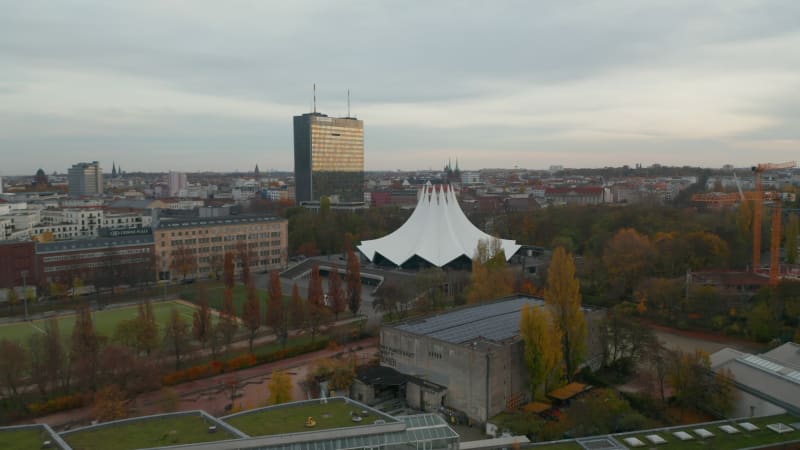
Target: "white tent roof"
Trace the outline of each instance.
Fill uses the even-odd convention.
[[[410,218],[399,228],[392,233],[381,238],[362,242],[357,248],[372,262],[378,253],[396,265],[401,265],[416,255],[437,267],[441,267],[464,255],[472,260],[480,240],[490,241],[494,238],[474,226],[466,217],[458,204],[454,191],[447,185],[433,186],[429,183],[418,192],[418,203]],[[512,240],[500,240],[500,246],[504,251],[507,260],[522,247]]]

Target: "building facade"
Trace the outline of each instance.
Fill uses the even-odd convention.
[[[241,253],[246,247],[251,270],[256,271],[264,271],[282,268],[286,266],[288,255],[288,220],[279,217],[265,216],[235,215],[237,216],[179,218],[154,222],[154,233],[157,260],[156,267],[160,279],[175,279],[217,276],[222,273],[224,255],[229,252],[235,255],[236,267],[237,271],[242,270]]]
[[[523,295],[515,295],[487,303],[458,309],[425,318],[382,327],[380,333],[380,364],[424,381],[424,383],[410,383],[406,392],[406,400],[410,406],[426,411],[436,411],[440,407],[450,408],[464,414],[472,420],[482,423],[510,407],[522,404],[530,398],[529,376],[524,360],[524,343],[518,332],[522,306],[541,307],[545,302],[539,298]],[[587,365],[601,353],[596,344],[596,325],[602,317],[602,311],[585,311],[589,332]]]
[[[187,189],[187,177],[185,173],[179,172],[170,171],[168,175],[168,196],[173,197],[178,197],[181,191]]]
[[[34,243],[31,241],[17,242],[0,242],[0,288],[20,287],[26,284],[31,285],[35,284],[35,260]]]
[[[77,163],[68,169],[68,181],[69,195],[73,197],[77,197],[99,195],[103,194],[103,174],[99,162],[95,161],[91,163]]]
[[[59,242],[37,243],[35,251],[38,283],[42,286],[49,286],[55,284],[71,286],[75,279],[80,279],[84,286],[109,287],[126,284],[131,285],[153,280],[154,248],[152,234],[132,236],[73,240]]]
[[[317,201],[326,196],[334,202],[362,202],[364,181],[364,138],[363,121],[352,118],[334,118],[315,112],[294,117],[294,168],[296,189],[295,196],[298,204],[305,201]]]

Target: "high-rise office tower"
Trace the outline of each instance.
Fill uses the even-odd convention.
[[[363,121],[351,117],[341,118],[333,118],[317,112],[294,116],[294,154],[295,194],[298,205],[304,201],[317,201],[324,197],[328,197],[334,202],[363,202],[364,168],[364,142]]]
[[[68,171],[68,176],[69,196],[76,197],[98,195],[103,194],[103,178],[102,169],[97,161],[90,163],[85,162],[74,164]]]
[[[179,172],[170,171],[168,177],[168,195],[171,197],[175,197],[179,195],[180,191],[187,187],[187,177],[185,173]]]

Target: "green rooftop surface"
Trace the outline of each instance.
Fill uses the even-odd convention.
[[[781,434],[767,428],[767,424],[780,423],[787,425],[800,421],[797,417],[787,414],[783,415],[734,420],[710,424],[700,424],[662,431],[650,431],[619,434],[613,436],[618,440],[624,443],[623,438],[636,437],[647,445],[643,448],[656,447],[644,437],[651,434],[657,434],[668,443],[657,445],[659,449],[669,450],[688,449],[705,449],[712,448],[716,450],[732,450],[760,446],[774,443],[778,443],[800,439],[800,431],[796,430]],[[684,430],[695,438],[690,441],[682,441],[671,433]],[[715,435],[705,439],[700,439],[693,430],[702,427]],[[751,432],[746,431],[737,424],[744,422],[749,422],[759,427],[759,429]],[[728,434],[719,428],[723,425],[732,425],[741,431],[736,434]]]
[[[208,429],[213,423],[207,422],[205,418],[198,414],[175,416],[163,416],[130,421],[77,431],[62,435],[63,439],[75,450],[129,450],[233,439],[238,438],[219,426],[215,433],[209,433]]]
[[[0,429],[0,449],[7,450],[38,450],[42,448],[43,441],[53,440],[49,433],[47,433],[43,427],[36,427],[32,428],[10,429]]]
[[[320,402],[304,403],[268,408],[238,415],[225,419],[225,422],[251,436],[262,436],[289,433],[315,431],[327,429],[354,426],[369,425],[380,419],[388,422],[393,420],[385,416],[379,416],[372,410],[360,421],[353,421],[352,413],[359,414],[364,408],[356,404],[348,403],[341,399],[333,399],[324,404]],[[315,426],[307,428],[306,423],[310,416],[315,422]]]

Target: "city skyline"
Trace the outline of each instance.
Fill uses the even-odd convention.
[[[41,168],[62,173],[76,161],[121,162],[126,171],[249,171],[257,164],[264,170],[292,171],[292,116],[312,109],[311,85],[318,83],[318,110],[335,118],[347,115],[346,89],[352,89],[352,114],[370,124],[364,135],[366,170],[440,168],[448,158],[458,158],[463,170],[491,167],[594,167],[657,163],[713,167],[793,160],[800,143],[795,124],[800,105],[797,97],[800,41],[800,4],[789,1],[753,2],[672,2],[660,4],[623,1],[578,3],[566,6],[539,2],[475,4],[465,8],[461,2],[427,5],[410,3],[260,4],[219,5],[211,2],[186,4],[85,2],[81,8],[30,2],[14,4],[0,19],[0,149],[5,157],[0,174],[23,175]]]

